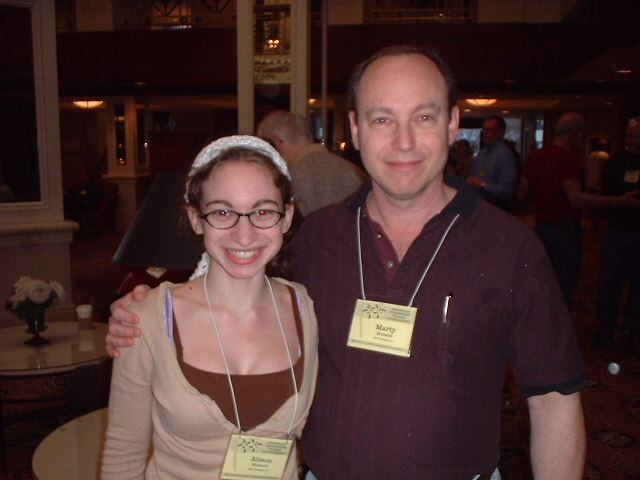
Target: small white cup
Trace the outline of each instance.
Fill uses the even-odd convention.
[[[76,306],[76,310],[78,321],[78,329],[87,329],[92,327],[92,313],[93,309],[92,305],[88,304],[84,304]]]

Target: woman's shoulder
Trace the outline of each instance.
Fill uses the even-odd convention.
[[[158,286],[148,291],[144,299],[140,300],[134,300],[129,308],[139,315],[141,323],[147,323],[157,316],[162,317],[162,313],[167,303],[167,292],[172,290],[180,285],[169,282],[163,282]]]
[[[294,281],[287,280],[283,278],[277,277],[270,277],[270,280],[277,282],[287,287],[293,288],[297,293],[306,298],[309,298],[306,287],[302,284]]]
[[[275,277],[270,279],[284,286],[283,291],[285,295],[289,295],[290,289],[294,290],[296,299],[299,307],[303,310],[303,316],[306,320],[315,322],[315,314],[313,301],[307,292],[306,288],[303,284],[277,277]]]

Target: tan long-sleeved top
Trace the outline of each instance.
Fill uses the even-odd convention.
[[[187,479],[191,480],[219,478],[219,473],[234,425],[226,419],[214,401],[201,393],[188,383],[177,361],[175,349],[170,340],[163,317],[166,289],[173,285],[165,283],[150,292],[144,301],[134,304],[133,309],[139,316],[142,336],[137,339],[133,347],[121,349],[121,355],[114,363],[109,410],[109,423],[102,464],[102,480],[153,479]],[[298,404],[295,408],[293,394],[266,422],[245,433],[254,434],[258,431],[287,432],[295,410],[293,433],[299,438],[308,414],[315,387],[317,367],[317,326],[312,302],[302,285],[279,279],[273,279],[295,289],[303,325],[304,374],[302,383],[299,387]],[[297,478],[296,452],[294,446],[283,479],[292,480]]]

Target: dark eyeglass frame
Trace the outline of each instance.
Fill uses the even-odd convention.
[[[242,213],[229,209],[216,209],[203,214],[201,211],[200,218],[205,220],[207,224],[214,228],[224,230],[233,228],[237,225],[241,217],[246,217],[252,226],[259,229],[267,229],[272,228],[280,222],[285,215],[285,213],[277,210],[269,209],[258,209],[250,212]],[[214,226],[208,219],[209,215],[220,212],[226,212],[235,215],[235,220],[232,225],[225,227]],[[255,224],[252,219],[252,215],[256,214],[262,212],[274,213],[279,215],[278,219],[271,226],[260,226]]]

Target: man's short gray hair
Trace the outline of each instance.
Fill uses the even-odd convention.
[[[270,138],[275,134],[290,142],[294,142],[302,138],[311,142],[315,141],[309,120],[301,115],[282,110],[276,110],[265,116],[259,124],[257,130],[257,136],[262,137]]]

